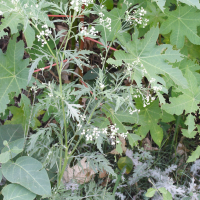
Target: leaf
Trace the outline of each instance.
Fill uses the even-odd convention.
[[[14,34],[18,33],[18,29],[17,28],[18,24],[22,21],[22,15],[18,12],[13,12],[11,13],[6,15],[5,18],[4,18],[1,20],[2,24],[0,26],[0,34],[2,34],[2,36],[5,34],[3,30],[4,29],[8,27],[11,29],[11,33]]]
[[[117,32],[119,32],[120,31],[122,26],[122,22],[121,22],[124,18],[125,13],[126,9],[126,5],[124,3],[123,6],[121,9],[117,8],[113,8],[110,12],[108,12],[105,10],[102,11],[99,7],[95,6],[94,8],[97,12],[98,13],[102,12],[104,14],[103,19],[103,20],[107,20],[105,19],[110,18],[111,20],[111,25],[108,27],[111,27],[111,30],[105,27],[106,24],[107,26],[107,23],[106,22],[104,26],[99,23],[98,21],[98,25],[95,26],[95,29],[100,32],[101,32],[101,35],[104,42],[111,41],[113,41],[116,37]]]
[[[153,4],[155,3],[152,3],[148,2],[147,4],[147,8],[146,6],[147,13],[145,14],[145,18],[149,19],[149,20],[148,24],[152,26],[155,26],[156,27],[159,21],[159,23],[161,23],[165,21],[164,18],[167,16],[162,12],[160,12],[162,11]]]
[[[132,66],[134,71],[132,77],[136,81],[138,85],[141,85],[141,79],[145,76],[150,80],[153,78],[163,84],[163,88],[165,86],[165,82],[160,76],[160,74],[168,74],[177,85],[182,85],[182,87],[187,88],[187,80],[183,77],[182,73],[178,68],[174,68],[165,61],[171,62],[171,63],[182,60],[181,55],[178,50],[173,50],[171,45],[163,44],[165,45],[156,46],[156,42],[159,34],[159,28],[152,27],[149,32],[145,34],[144,39],[140,40],[138,38],[138,33],[137,28],[132,37],[132,42],[130,37],[127,43],[127,35],[123,34],[118,34],[117,37],[121,44],[126,49],[127,53],[121,50],[115,51],[114,55],[116,59],[114,60],[110,58],[107,61],[107,63],[116,65],[121,66],[123,61],[128,64]],[[143,70],[147,70],[145,74],[142,73]],[[133,64],[134,62],[140,64]]]
[[[189,162],[193,162],[197,160],[199,158],[200,154],[200,146],[198,146],[195,151],[192,152],[191,157],[190,155],[187,161],[187,164]]]
[[[107,126],[111,124],[110,123],[109,120],[105,117],[99,117],[95,118],[95,119],[94,123],[91,124],[95,126],[96,127],[101,128],[105,128],[109,127]]]
[[[100,0],[99,3],[100,1],[101,5],[105,5],[108,10],[112,10],[114,5],[114,4],[113,0]]]
[[[137,109],[140,109],[138,126],[139,125],[141,125],[138,129],[137,134],[142,136],[142,138],[145,138],[147,133],[150,131],[151,136],[154,142],[160,147],[163,137],[163,129],[157,124],[159,119],[161,118],[161,110],[159,106],[159,101],[158,99],[154,101],[149,105],[145,107],[143,107],[143,102],[141,98],[136,98],[135,100]]]
[[[11,106],[7,108],[10,110],[13,115],[12,119],[5,122],[5,125],[10,124],[22,124],[23,127],[26,132],[29,122],[31,113],[31,106],[29,98],[23,94],[21,96],[21,102],[20,100],[21,107]],[[34,107],[33,110],[31,119],[30,126],[33,130],[40,126],[41,126],[41,124],[37,117],[36,112],[34,115]],[[38,114],[42,114],[45,112],[43,111],[39,111]]]
[[[188,138],[195,138],[195,136],[197,133],[197,131],[188,132],[188,130],[186,129],[181,129],[181,131],[183,135],[184,136]]]
[[[144,195],[147,197],[153,197],[156,191],[156,189],[152,188],[150,188],[146,191],[148,192]]]
[[[129,174],[133,168],[133,162],[130,158],[126,156],[127,157],[122,157],[119,159],[117,164],[119,169],[122,170],[125,165],[126,167],[126,173]]]
[[[6,152],[0,154],[0,163],[7,163],[10,159],[10,152],[6,151]]]
[[[49,19],[47,15],[46,10],[42,10],[40,9],[44,6],[39,6],[37,9],[35,6],[38,2],[36,0],[28,1],[20,0],[20,3],[17,2],[15,5],[12,0],[9,0],[1,2],[1,11],[2,11],[5,18],[1,20],[2,24],[0,26],[0,37],[4,35],[5,35],[5,33],[2,29],[9,27],[11,31],[11,34],[15,34],[19,32],[18,28],[19,26],[23,27],[24,34],[27,42],[28,47],[31,47],[35,38],[35,33],[29,24],[29,19],[33,18],[33,13],[37,13],[35,20],[38,20],[44,24],[47,24],[49,27],[54,28],[54,24]],[[29,5],[26,8],[24,5],[23,10],[20,6],[26,4],[25,3]],[[38,3],[42,4],[43,2]],[[46,5],[50,6],[47,4],[46,4]]]
[[[112,106],[108,104],[104,104],[102,107],[102,110],[106,115],[108,119],[109,117],[113,124],[116,124],[116,127],[119,128],[118,133],[127,133],[127,129],[125,125],[123,125],[123,122],[128,122],[132,123],[132,124],[136,122],[137,120],[136,114],[131,115],[129,114],[125,111],[115,112],[113,106]]]
[[[27,25],[27,26],[25,30],[24,31],[24,35],[26,39],[27,45],[28,47],[32,47],[33,45],[33,43],[35,39],[35,32],[33,28],[28,24]]]
[[[168,18],[165,22],[161,24],[160,31],[161,34],[167,34],[171,32],[170,40],[171,44],[175,45],[179,49],[183,47],[184,46],[185,36],[194,44],[200,44],[200,38],[197,34],[197,28],[200,24],[199,17],[200,19],[200,13],[196,11],[198,10],[195,8],[191,7],[187,5],[183,6],[179,5],[175,11],[165,11],[165,13],[168,17]]]
[[[21,156],[23,157],[18,158],[16,162],[15,163],[10,161],[4,164],[2,164],[2,172],[4,177],[10,182],[19,184],[23,186],[32,192],[39,195],[51,195],[51,187],[49,179],[47,173],[43,168],[41,163],[37,160],[31,157],[25,156]]]
[[[169,98],[170,104],[166,104],[161,107],[167,112],[171,114],[175,114],[178,115],[182,114],[185,109],[185,114],[189,113],[190,114],[187,118],[186,123],[188,126],[188,130],[190,134],[193,131],[194,127],[194,116],[190,113],[197,111],[199,107],[196,105],[199,104],[200,98],[200,87],[198,87],[196,78],[195,77],[193,73],[188,69],[186,69],[185,73],[185,77],[188,81],[189,87],[188,89],[183,89],[180,87],[179,86],[177,91],[182,92],[182,94],[177,97],[173,97]]]
[[[130,144],[132,148],[136,145],[138,140],[142,140],[143,139],[139,136],[135,134],[128,134],[128,136],[129,144]]]
[[[3,197],[4,195],[4,200],[34,200],[36,196],[37,195],[31,192],[25,188],[17,184],[10,184],[6,186],[5,186],[2,191]]]
[[[200,9],[200,5],[199,0],[177,0],[179,1],[186,4],[190,6],[195,6],[199,9]]]
[[[157,189],[163,194],[163,200],[172,200],[172,196],[170,192],[163,187]]]
[[[23,60],[24,50],[24,44],[22,40],[17,43],[16,44],[16,39],[17,35],[15,35],[9,42],[6,54],[7,55],[3,54],[2,50],[0,48],[0,72],[1,70],[0,77],[0,113],[4,112],[7,106],[6,105],[10,102],[8,94],[11,92],[16,92],[16,97],[20,92],[21,94],[21,89],[26,89],[28,77],[28,73],[29,69],[27,67],[29,63],[28,59]]]
[[[153,2],[156,2],[159,7],[162,11],[163,13],[165,8],[164,7],[166,0],[153,0]]]
[[[23,138],[10,142],[8,142],[9,149],[6,145],[2,150],[1,153],[8,152],[9,152],[8,159],[11,159],[15,157],[20,153],[23,151],[25,139]]]
[[[21,125],[3,125],[2,127],[1,125],[0,132],[0,149],[1,151],[4,147],[3,142],[5,140],[9,143],[18,139],[24,138],[24,131]]]

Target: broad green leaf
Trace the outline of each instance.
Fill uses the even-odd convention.
[[[166,0],[154,0],[152,1],[156,2],[159,7],[162,11],[163,13],[164,11],[164,9],[166,8],[164,8]]]
[[[24,34],[26,39],[27,45],[28,47],[32,47],[33,43],[33,42],[35,39],[35,32],[33,28],[28,24],[27,23],[27,28],[25,29]]]
[[[16,162],[15,163],[10,161],[4,164],[2,164],[2,172],[4,176],[8,181],[19,184],[26,188],[32,192],[39,195],[51,195],[51,187],[49,179],[47,173],[43,168],[41,163],[37,160],[31,157],[25,156],[18,158]]]
[[[189,138],[195,138],[195,136],[197,133],[197,131],[188,132],[188,130],[186,129],[181,129],[182,134],[186,137]]]
[[[9,98],[8,94],[11,92],[16,92],[16,97],[20,92],[21,94],[21,89],[26,89],[28,77],[28,73],[29,69],[27,67],[29,63],[28,59],[23,60],[24,50],[24,44],[22,40],[17,43],[16,44],[16,39],[17,35],[13,36],[13,39],[10,39],[6,53],[7,54],[3,54],[2,50],[0,48],[0,69],[1,73],[0,74],[0,113],[4,112],[9,102]]]
[[[126,165],[126,173],[129,174],[133,168],[133,162],[130,158],[126,156],[127,157],[122,157],[119,159],[117,164],[119,169],[122,170],[124,166],[125,167]]]
[[[150,188],[146,191],[148,192],[144,195],[147,197],[153,197],[156,191],[156,189],[152,188]]]
[[[185,74],[187,69],[189,69],[193,74],[196,78],[198,85],[200,85],[200,74],[196,71],[199,71],[200,70],[200,66],[193,60],[191,60],[186,58],[181,61],[177,63],[175,63],[174,62],[173,67],[177,67],[181,70],[183,74]]]
[[[1,151],[4,147],[3,142],[5,140],[9,143],[13,141],[17,141],[16,140],[24,138],[24,131],[21,125],[2,125],[4,126],[0,126],[0,149]]]
[[[187,161],[187,164],[189,162],[193,162],[197,160],[199,158],[200,154],[200,146],[198,146],[195,151],[192,152],[191,157],[190,155]]]
[[[186,4],[190,6],[195,6],[199,9],[200,9],[200,5],[199,0],[177,0],[179,1]]]
[[[180,52],[188,57],[188,58],[193,59],[200,59],[200,45],[196,45],[192,43],[187,39],[186,38],[184,45],[184,46],[181,50]]]
[[[142,140],[143,139],[139,136],[135,134],[128,134],[128,136],[129,144],[130,144],[132,148],[136,145],[138,140]]]
[[[5,152],[0,154],[0,163],[7,163],[10,159],[10,152],[8,151]]]
[[[14,34],[18,33],[18,27],[17,29],[18,24],[22,21],[22,17],[20,13],[14,12],[11,13],[6,15],[4,19],[0,20],[2,21],[2,24],[0,26],[0,36],[6,35],[5,34],[3,29],[7,28],[8,26],[11,30],[11,33]]]
[[[11,159],[15,157],[20,153],[23,151],[25,139],[24,138],[18,139],[14,141],[10,142],[8,142],[9,149],[6,145],[2,150],[1,153],[8,152],[9,152],[9,154],[8,158]]]
[[[114,55],[116,59],[114,60],[110,58],[107,61],[108,63],[118,65],[116,66],[121,66],[123,61],[128,64],[132,65],[134,70],[132,79],[136,81],[138,85],[141,85],[141,80],[144,75],[150,80],[154,78],[165,86],[165,83],[160,74],[168,74],[177,85],[182,85],[182,87],[187,88],[187,80],[183,77],[182,73],[178,68],[174,68],[165,61],[171,62],[171,63],[182,60],[181,55],[178,50],[173,50],[171,45],[164,44],[164,45],[157,46],[156,43],[159,33],[159,28],[152,27],[149,32],[145,34],[144,39],[138,39],[138,33],[137,28],[132,37],[132,41],[127,41],[127,35],[125,38],[125,34],[118,34],[117,37],[120,42],[126,50],[127,52],[120,50],[115,52]],[[146,69],[146,72],[143,76],[142,70]],[[133,66],[133,61],[140,64],[134,64]],[[137,65],[142,65],[142,67]]]
[[[10,184],[6,186],[5,186],[2,191],[3,197],[4,195],[4,200],[34,200],[36,196],[37,195],[33,193],[22,186],[17,184]]]
[[[199,104],[200,98],[200,86],[199,88],[197,82],[196,78],[192,72],[188,69],[186,69],[185,72],[185,76],[188,81],[189,88],[187,89],[182,89],[180,86],[177,91],[182,92],[182,94],[177,97],[175,97],[169,98],[170,104],[166,104],[161,107],[167,112],[171,114],[175,114],[178,115],[182,114],[185,109],[185,114],[189,113],[190,114],[187,118],[186,123],[188,126],[188,130],[190,134],[193,131],[194,127],[194,118],[195,118],[191,113],[196,111],[199,107],[196,105]]]
[[[149,19],[149,20],[148,24],[152,26],[155,26],[156,27],[158,23],[161,23],[165,21],[164,19],[166,16],[163,12],[159,11],[161,10],[155,6],[154,3],[152,3],[148,2],[147,5],[147,9],[146,7],[147,13],[146,15],[145,13],[145,18]]]
[[[163,110],[162,113],[163,113],[162,116],[162,122],[167,122],[165,123],[170,122],[175,120],[174,116],[170,114]]]
[[[172,196],[170,192],[163,187],[157,189],[163,194],[163,200],[172,200]]]
[[[5,122],[5,125],[10,124],[22,124],[22,125],[25,131],[26,130],[28,126],[30,120],[31,110],[32,109],[31,106],[29,98],[23,94],[22,94],[20,103],[21,105],[21,107],[11,106],[7,108],[11,111],[11,112],[13,115],[12,119]],[[41,124],[39,120],[38,121],[37,116],[43,114],[44,112],[45,111],[40,111],[37,113],[33,112],[35,111],[34,107],[33,110],[30,125],[33,129],[35,129],[39,126],[41,126]]]
[[[200,38],[197,34],[197,28],[200,24],[199,17],[200,19],[200,13],[196,11],[198,10],[196,8],[188,6],[188,5],[183,6],[179,5],[175,11],[165,11],[165,13],[168,17],[168,19],[163,23],[162,24],[160,28],[160,33],[162,34],[166,34],[170,32],[171,32],[170,40],[171,44],[175,45],[179,49],[183,47],[184,46],[185,36],[194,44],[200,44]]]
[[[108,10],[112,10],[114,5],[114,4],[113,0],[100,0],[99,2],[103,5],[105,5]]]
[[[159,106],[159,101],[158,99],[154,101],[145,107],[143,107],[143,102],[141,98],[136,98],[135,100],[137,109],[140,109],[139,118],[139,122],[136,124],[141,125],[138,129],[136,133],[142,136],[142,138],[146,137],[147,133],[150,131],[151,136],[155,143],[159,146],[161,146],[161,144],[163,137],[163,130],[158,124],[158,120],[161,119],[162,115],[162,114],[161,110]]]
[[[93,125],[100,128],[105,128],[109,127],[107,126],[111,124],[110,123],[109,120],[105,117],[99,117],[95,119],[94,123],[91,124]]]

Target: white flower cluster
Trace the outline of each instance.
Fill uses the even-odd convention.
[[[140,60],[138,57],[137,60],[133,61],[130,65],[128,62],[127,67],[127,73],[132,74],[132,72],[134,68],[140,71],[141,71],[142,75],[143,78],[147,72]]]
[[[35,36],[39,39],[37,40],[42,42],[42,45],[40,46],[44,47],[44,44],[47,44],[46,40],[50,40],[48,39],[49,35],[51,35],[52,32],[49,28],[48,30],[48,26],[46,24],[41,27],[46,29],[44,31],[43,29],[40,33],[40,35]],[[46,39],[43,38],[44,36],[45,38]]]
[[[96,36],[98,32],[99,31],[95,31],[95,27],[92,26],[90,30],[87,29],[87,27],[83,27],[81,28],[82,30],[80,32],[81,35],[87,36],[91,35]]]
[[[37,85],[33,85],[30,90],[34,92],[36,94],[37,93],[37,89],[38,89]]]
[[[81,134],[81,135],[85,135],[86,139],[86,141],[92,141],[98,138],[101,132],[105,132],[104,129],[100,129],[96,127],[94,127],[93,130],[89,129],[85,130],[84,128],[83,130]],[[86,133],[87,130],[87,135]],[[92,134],[91,132],[92,130]]]
[[[143,101],[143,107],[147,107],[145,106],[150,105],[150,102],[153,102],[155,99],[155,97],[153,97],[149,94],[147,94],[147,95],[141,92],[141,90],[137,89],[136,92],[137,94],[132,96],[135,98],[137,98],[141,96]],[[129,110],[129,113],[132,114],[137,111],[139,114],[140,110],[136,110],[138,109],[134,110]]]
[[[155,93],[162,90],[162,86],[153,86],[153,89]]]
[[[71,9],[73,9],[77,12],[81,12],[81,9],[82,5],[88,6],[89,4],[93,4],[93,0],[72,0],[71,3]]]
[[[119,133],[121,134],[117,133],[119,129],[120,128],[116,128],[116,124],[112,125],[110,125],[110,136],[109,136],[111,140],[111,145],[116,145],[117,141],[116,143],[116,137],[117,135],[123,137],[125,139],[127,136],[128,132],[126,133]]]
[[[140,111],[140,109],[135,109],[137,108],[133,109],[131,109],[130,107],[129,112],[131,115],[136,112],[139,113]]]
[[[111,139],[111,145],[116,145],[117,141],[116,142],[116,137],[119,136],[123,137],[125,139],[127,136],[128,132],[126,133],[117,133],[119,129],[120,128],[116,128],[116,124],[112,125],[111,125],[107,128],[102,128],[102,129],[95,127],[91,129],[83,129],[81,133],[82,136],[83,134],[86,138],[86,141],[95,141],[100,135],[101,134],[107,136]],[[83,125],[78,124],[79,129],[79,131],[82,126]]]
[[[143,8],[142,6],[141,8],[139,8],[132,13],[130,11],[126,11],[125,14],[125,19],[130,25],[133,24],[133,25],[142,24],[144,29],[145,26],[147,26],[147,23],[149,20],[145,18],[142,17],[146,14],[146,12]],[[127,2],[126,1],[127,0],[124,0],[124,3],[128,4],[127,5],[128,8],[131,5]]]
[[[99,14],[99,17],[100,15],[99,21],[102,26],[105,27],[111,32],[111,20],[112,22],[111,18],[107,17],[106,19],[103,19],[104,15],[101,11]]]
[[[106,86],[102,83],[99,84],[101,89],[102,91],[105,87]]]

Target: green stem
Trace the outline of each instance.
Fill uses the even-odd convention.
[[[67,130],[67,126],[65,112],[64,102],[62,88],[62,79],[61,75],[62,71],[63,63],[62,61],[60,64],[60,66],[57,66],[57,70],[59,77],[59,88],[61,96],[61,102],[62,110],[64,125],[65,144],[65,156],[64,163],[62,167],[61,171],[59,171],[58,186],[60,185],[62,177],[63,177],[64,172],[67,165],[69,156],[68,153],[68,147]],[[64,47],[64,51],[65,50],[70,37],[70,34],[72,29],[73,23],[71,23],[70,22],[70,26],[67,35],[66,42]],[[73,22],[76,14],[76,12],[75,11],[73,15],[72,22]],[[64,53],[63,51],[62,60],[64,60]],[[59,159],[62,159],[62,155],[61,158]],[[61,164],[61,161],[60,162]]]

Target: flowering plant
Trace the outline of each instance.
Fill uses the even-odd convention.
[[[138,159],[128,156],[127,145],[133,149],[142,144],[142,140],[150,137],[154,145],[160,148],[166,143],[168,130],[175,130],[173,140],[177,140],[178,126],[182,125],[182,134],[186,137],[191,138],[195,136],[199,129],[198,123],[199,93],[199,56],[190,50],[190,45],[195,49],[200,43],[197,27],[200,25],[198,20],[200,4],[186,1],[138,1],[120,0],[116,6],[108,11],[108,2],[101,2],[97,4],[90,0],[86,0],[55,2],[44,0],[1,0],[0,16],[1,14],[0,34],[1,38],[11,37],[5,52],[0,50],[0,114],[1,123],[0,134],[2,134],[0,160],[3,177],[12,184],[5,185],[2,192],[5,199],[10,199],[22,194],[27,194],[27,199],[42,198],[57,199],[72,198],[101,198],[102,190],[105,199],[114,198],[126,198],[116,189],[120,189],[119,183],[125,173],[129,174],[135,165],[129,185],[135,184],[142,178],[150,176],[156,180],[155,188],[149,190],[154,192],[156,198],[161,194],[179,198],[184,187],[176,187],[172,178],[168,177],[169,173],[175,170],[174,164],[165,171],[160,170],[158,175],[155,170],[147,169],[153,162],[142,164]],[[106,182],[100,180],[98,189],[91,179],[98,173],[105,173]],[[109,161],[105,157],[108,152],[114,155],[115,161],[119,160],[118,166],[112,167],[113,160]],[[189,158],[188,162],[195,161],[199,155],[199,146]],[[82,194],[77,192],[80,184],[90,182],[82,187]],[[139,167],[147,172],[139,176],[137,171]],[[98,60],[94,64],[91,55],[97,56]],[[87,51],[85,41],[92,41]],[[74,176],[66,176],[70,171],[74,171]],[[85,177],[85,181],[76,179],[78,176]],[[98,43],[96,52],[92,42]],[[150,155],[145,154],[145,159],[149,159]],[[163,179],[168,184],[160,184]],[[154,196],[148,192],[146,197]],[[15,191],[9,195],[9,190]],[[83,16],[90,16],[91,20]],[[166,176],[160,179],[159,175]],[[189,31],[184,34],[184,29]],[[141,157],[136,152],[135,156]],[[52,74],[49,78],[48,72]],[[103,190],[101,186],[106,186]],[[190,191],[194,191],[191,186]],[[17,176],[20,171],[20,177]]]

